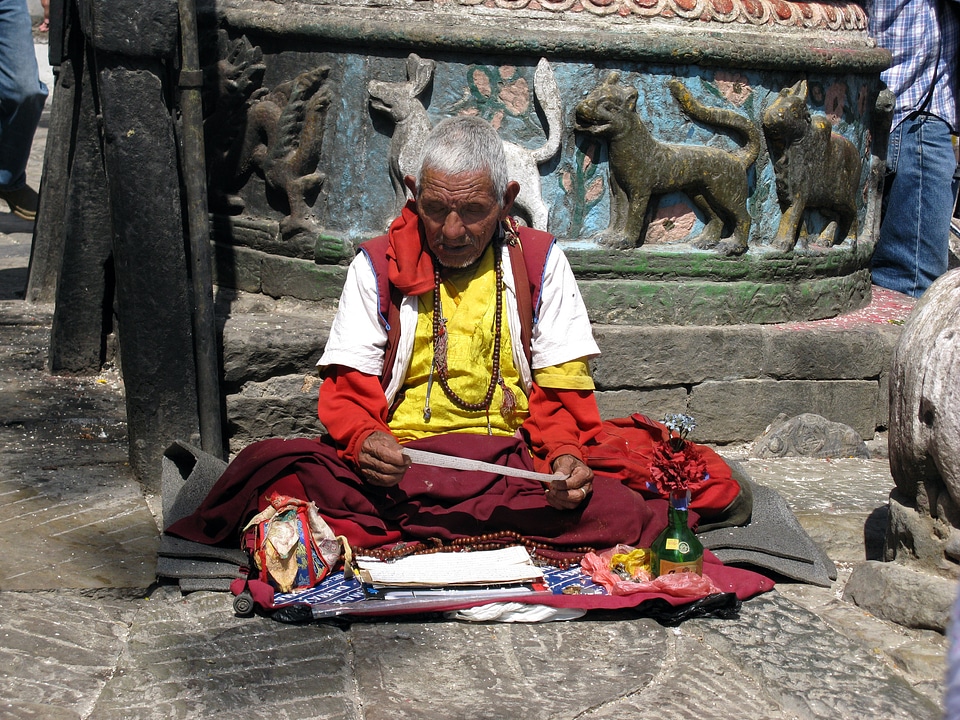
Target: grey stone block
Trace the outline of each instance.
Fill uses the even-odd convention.
[[[246,292],[255,293],[261,292],[261,283],[262,265],[265,254],[259,251],[236,247],[222,243],[213,243],[213,282],[217,285]]]
[[[336,266],[319,266],[312,261],[265,254],[262,266],[261,283],[263,292],[274,297],[290,296],[304,300],[335,300],[339,298],[346,275],[346,267]]]
[[[807,412],[814,413],[833,421],[849,425],[862,436],[872,437],[876,429],[879,385],[877,381],[859,380],[816,381],[739,380],[730,382],[706,382],[693,387],[688,404],[688,412],[696,418],[698,436],[717,443],[751,441],[763,432],[767,426],[781,413],[792,416]]]
[[[286,239],[281,237],[279,222],[269,218],[245,216],[237,218],[223,218],[219,224],[220,237],[232,244],[274,255],[305,259],[314,261],[314,242],[302,235]]]
[[[272,437],[316,437],[323,431],[317,415],[317,393],[315,385],[312,392],[303,392],[298,389],[289,394],[251,396],[246,394],[250,388],[249,383],[241,394],[230,395],[226,398],[227,418],[230,429],[231,451],[236,452],[252,442]]]
[[[302,376],[315,372],[316,364],[322,354],[327,338],[332,314],[319,312],[313,315],[296,315],[280,313],[245,313],[228,317],[223,328],[223,365],[224,381],[228,386],[239,387],[249,381],[264,381],[277,376],[298,374]]]
[[[889,370],[885,370],[880,376],[879,381],[878,406],[878,427],[889,428],[890,410],[890,374]]]
[[[600,391],[595,394],[602,419],[606,419],[627,417],[638,412],[657,420],[669,413],[681,413],[686,411],[687,391],[683,388],[660,388],[647,390],[630,390]]]
[[[763,352],[762,375],[779,379],[818,380],[862,379],[878,377],[888,363],[890,352],[879,333],[869,328],[863,329],[798,329],[794,326],[764,326],[761,331]]]
[[[159,0],[149,3],[142,3],[135,0],[87,0],[80,4],[81,11],[79,15],[83,33],[97,50],[132,57],[172,57],[177,50],[179,23],[178,4],[173,0]]]
[[[907,627],[935,630],[945,632],[949,620],[951,607],[956,597],[956,582],[913,570],[898,564],[869,561],[855,568],[844,589],[843,599],[852,602],[876,616]]]
[[[762,365],[761,338],[760,326],[751,325],[702,327],[680,326],[626,326],[594,325],[594,334],[602,354],[593,361],[594,377],[599,389],[644,388],[698,383],[708,380],[724,380],[759,376]]]

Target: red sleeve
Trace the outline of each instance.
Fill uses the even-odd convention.
[[[601,429],[601,419],[593,391],[550,388],[544,388],[534,384],[529,397],[529,417],[522,426],[529,438],[532,450],[542,470],[551,471],[551,464],[559,455],[570,454],[585,462],[586,454],[584,447]]]
[[[343,366],[335,365],[326,370],[319,394],[318,417],[337,445],[342,458],[355,464],[361,446],[368,436],[375,431],[391,432],[387,424],[388,405],[378,377]]]

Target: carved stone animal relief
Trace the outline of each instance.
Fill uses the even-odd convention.
[[[223,186],[211,196],[214,208],[236,213],[243,212],[244,202],[237,194],[255,171],[264,179],[270,202],[287,215],[280,221],[281,234],[285,239],[301,233],[314,233],[318,230],[312,210],[325,176],[318,170],[325,118],[331,101],[331,94],[327,83],[329,68],[323,65],[301,73],[292,80],[282,83],[271,91],[260,86],[263,75],[262,53],[245,39],[234,43],[228,58],[218,68],[222,79],[217,111],[207,119],[208,135],[214,137],[223,132],[229,143],[218,142],[212,155],[211,174]]]
[[[407,197],[403,179],[405,175],[414,175],[425,138],[432,126],[421,96],[432,80],[436,65],[433,60],[425,60],[412,53],[407,59],[406,70],[407,80],[400,82],[370,80],[367,86],[371,110],[387,115],[395,124],[389,156],[389,171],[395,195],[391,218],[398,214]],[[539,165],[553,157],[559,149],[562,130],[562,108],[559,91],[551,66],[544,58],[537,65],[534,77],[534,95],[543,110],[546,121],[547,138],[540,147],[530,150],[512,142],[504,142],[510,178],[520,183],[521,190],[514,207],[536,228],[548,229],[549,211],[542,198]]]
[[[414,54],[409,54],[406,63],[407,82],[390,82],[379,80],[369,80],[367,87],[370,109],[387,115],[393,122],[394,127],[389,156],[389,173],[395,196],[391,218],[399,214],[406,200],[407,192],[404,180],[405,175],[415,175],[420,152],[431,125],[423,103],[420,97],[431,83],[436,65],[433,60],[425,60]]]
[[[677,79],[669,82],[670,91],[686,113],[695,120],[731,131],[745,139],[744,147],[732,152],[707,146],[662,143],[653,137],[635,111],[639,92],[633,87],[620,84],[620,73],[613,72],[576,107],[576,129],[608,140],[611,189],[611,222],[600,242],[614,247],[627,248],[643,245],[651,211],[651,198],[677,191],[684,192],[707,219],[705,227],[694,245],[700,248],[714,248],[723,255],[737,255],[746,252],[751,221],[746,205],[748,194],[747,171],[757,158],[761,145],[760,132],[748,118],[726,109],[708,108],[697,102]]]
[[[284,237],[315,230],[315,223],[311,211],[325,177],[318,169],[325,117],[332,98],[326,83],[329,67],[322,66],[299,74],[294,80],[283,83],[252,105],[248,113],[247,124],[238,170],[241,176],[255,170],[262,174],[268,188],[281,192],[287,201],[289,213],[279,224]]]
[[[792,87],[784,89],[763,114],[763,127],[774,162],[777,194],[783,214],[772,246],[785,252],[795,248],[806,210],[818,209],[831,219],[815,242],[824,247],[841,243],[848,237],[857,237],[857,199],[860,189],[861,159],[853,143],[834,132],[831,121],[823,115],[811,116],[807,106],[807,81],[800,81]]]

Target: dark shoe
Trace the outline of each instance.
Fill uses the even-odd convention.
[[[38,205],[38,193],[26,184],[17,190],[12,190],[8,191],[0,190],[0,199],[4,200],[9,207],[11,213],[23,219],[30,221],[34,221],[36,217]]]

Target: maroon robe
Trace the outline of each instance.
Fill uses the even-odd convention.
[[[244,449],[231,463],[196,512],[169,526],[167,533],[198,542],[236,546],[243,524],[264,506],[266,495],[275,491],[312,500],[333,530],[358,547],[376,547],[400,541],[439,539],[446,544],[455,539],[505,531],[515,532],[535,541],[568,548],[587,547],[602,549],[621,543],[647,547],[666,524],[665,500],[645,498],[616,478],[597,473],[589,499],[576,510],[558,510],[547,504],[543,483],[478,471],[460,471],[413,464],[397,487],[383,488],[367,483],[339,457],[333,444],[322,439],[263,440]],[[523,442],[515,438],[465,434],[449,434],[412,441],[410,447],[531,470],[534,462]]]

